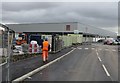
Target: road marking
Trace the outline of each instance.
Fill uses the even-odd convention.
[[[101,50],[103,49],[98,49]]]
[[[104,49],[107,51],[108,51],[108,49]]]
[[[107,70],[105,66],[104,65],[103,63],[102,66],[105,71],[108,77],[109,75],[110,77],[110,75]]]
[[[88,48],[85,48],[85,50],[88,50]]]
[[[77,49],[81,49],[83,48],[79,48]]]
[[[93,51],[95,48],[92,48]]]
[[[18,81],[22,81],[36,73],[47,67],[52,64],[61,59],[67,55],[73,52],[76,48],[74,48],[74,49],[67,53],[56,59],[38,68],[20,77],[12,81],[12,83],[16,83]]]
[[[104,64],[102,64],[102,66],[104,70],[107,75],[108,76],[112,79],[111,80],[113,79],[111,78],[109,73]],[[101,63],[102,61],[98,54],[97,49],[96,52],[98,58]]]
[[[102,61],[100,57],[98,56],[99,61],[101,62]]]
[[[113,50],[111,51],[115,51],[117,50]]]
[[[0,65],[1,66],[5,65],[6,63],[7,65],[7,61],[1,64]]]
[[[100,62],[102,61],[98,54],[97,50],[96,52],[97,56]]]
[[[28,79],[32,79],[32,77],[27,77]]]
[[[96,52],[96,53],[98,57],[98,52]]]
[[[74,49],[74,47],[70,47],[73,49]]]

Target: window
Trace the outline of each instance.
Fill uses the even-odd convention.
[[[66,25],[66,31],[70,31],[70,25]]]

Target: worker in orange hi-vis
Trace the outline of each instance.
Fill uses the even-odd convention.
[[[47,62],[48,60],[48,52],[50,49],[50,45],[47,38],[46,38],[42,45],[42,56],[43,62]]]

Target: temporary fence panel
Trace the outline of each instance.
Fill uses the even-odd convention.
[[[71,36],[67,36],[67,45],[68,47],[72,45],[72,37]]]
[[[45,38],[47,38],[50,45],[50,49],[52,46],[52,35],[41,35],[41,39],[45,40]],[[50,50],[51,52],[51,49]]]
[[[80,33],[77,37],[77,43],[82,43],[83,35],[81,34]]]
[[[50,45],[52,42],[52,35],[43,35],[42,34],[41,39],[45,40],[43,39],[47,38]]]
[[[87,37],[87,42],[92,42],[93,40],[93,38],[91,37]]]
[[[77,40],[78,35],[76,34],[74,35],[75,39],[75,44],[78,43]]]
[[[29,46],[29,44],[25,43],[20,46],[22,46],[22,50],[24,53],[28,53],[29,51],[28,52]]]
[[[91,41],[91,37],[88,37],[88,42],[90,42]]]
[[[63,47],[63,41],[61,36],[59,36],[59,49],[57,50],[61,50]]]
[[[93,37],[91,37],[91,42],[93,42]]]
[[[81,43],[81,36],[79,34],[77,37],[77,43]]]
[[[68,48],[69,44],[70,39],[68,35],[66,39],[67,39],[67,46]]]
[[[72,45],[72,37],[69,35],[70,36],[66,35],[64,36],[62,36],[64,44],[64,47],[67,47]]]
[[[72,38],[73,37],[69,36],[70,38],[69,42],[69,46],[73,45],[72,44]]]
[[[68,42],[67,36],[61,36],[63,37],[63,41],[64,47],[67,47],[67,40]]]
[[[56,38],[56,45],[55,43],[56,47],[56,51],[59,51],[63,48],[61,48],[62,44],[62,41],[59,36]]]
[[[58,48],[58,43],[57,45],[58,39],[58,35],[54,34],[52,36],[52,46],[51,44],[52,48],[51,48],[53,52],[56,52]]]
[[[72,39],[72,43],[75,44],[77,43],[77,34],[68,34],[69,37],[70,35]]]
[[[80,38],[80,43],[83,43],[82,40],[83,42],[82,38],[83,40],[83,35],[81,33]]]
[[[68,34],[67,36],[69,36],[71,40],[71,45],[73,42],[73,38],[72,34]]]
[[[65,36],[61,36],[62,38],[63,49],[65,46]]]
[[[90,37],[90,41],[93,42],[93,37]]]
[[[82,42],[85,42],[85,37],[83,37],[82,40]]]
[[[82,43],[84,41],[83,36],[82,34],[68,34],[68,36],[71,36],[71,40],[73,41],[70,41],[74,44],[78,43]]]
[[[64,38],[63,37],[65,36],[60,36],[61,41],[62,39],[61,44],[63,50],[64,47]]]
[[[76,44],[77,42],[77,35],[75,35],[77,34],[73,35],[73,40],[74,38],[73,43]]]
[[[59,36],[60,42],[61,40],[60,45],[60,49],[64,48],[63,40],[62,36]]]
[[[87,38],[86,36],[86,42],[90,41],[89,40],[88,36]]]
[[[67,40],[68,42],[67,36],[65,36],[65,47],[67,47]]]

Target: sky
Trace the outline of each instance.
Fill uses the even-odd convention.
[[[52,0],[45,0],[43,3],[42,0],[26,0],[22,1],[22,0],[19,2],[15,2],[15,0],[5,0],[0,3],[1,5],[0,11],[3,13],[0,13],[0,19],[2,19],[0,22],[4,23],[2,24],[19,23],[38,23],[55,22],[81,22],[81,23],[90,25],[95,26],[95,27],[105,29],[114,32],[118,32],[118,4],[117,0],[106,0],[106,2],[101,0],[92,0],[88,2],[88,0],[83,1],[79,0],[79,3],[78,0],[69,0],[71,1],[64,0],[58,1],[60,0],[56,0],[56,2]]]

